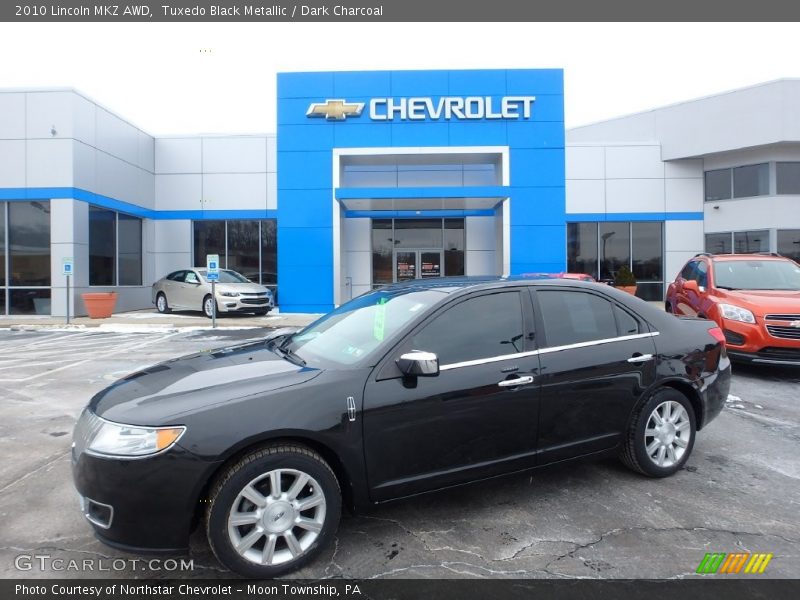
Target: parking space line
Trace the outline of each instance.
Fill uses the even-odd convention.
[[[44,376],[53,374],[63,370],[73,368],[97,360],[97,358],[93,357],[86,359],[73,362],[54,369],[49,370],[36,373],[27,377],[15,378],[0,378],[0,382],[26,382],[34,380]],[[179,330],[168,334],[159,336],[154,339],[148,339],[140,343],[132,345],[125,345],[122,347],[117,347],[113,350],[103,354],[102,358],[105,358],[123,353],[128,352],[160,342],[164,341],[181,333]],[[37,365],[45,363],[37,361]],[[116,341],[116,337],[110,341]]]

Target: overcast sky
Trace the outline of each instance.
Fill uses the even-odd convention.
[[[504,24],[334,24],[328,23],[98,24],[0,23],[0,88],[65,86],[77,89],[151,134],[275,132],[275,73],[289,71],[562,67],[565,71],[565,100],[567,128],[779,78],[800,77],[800,24],[544,24],[526,23]]]

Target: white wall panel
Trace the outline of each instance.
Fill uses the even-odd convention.
[[[256,209],[265,209],[267,204],[267,191],[266,173],[259,174],[209,174],[203,175],[203,188],[202,193],[205,210],[226,210],[237,209],[241,210]]]
[[[200,210],[204,207],[201,203],[201,174],[163,174],[155,176],[155,204],[157,210]]]
[[[72,157],[73,153],[73,141],[69,139],[44,139],[27,141],[26,162],[26,186],[31,187],[73,187],[73,181]]]
[[[265,137],[237,137],[207,137],[202,140],[202,156],[203,172],[208,173],[256,173],[267,172],[267,146]]]
[[[601,179],[605,177],[605,148],[602,146],[571,146],[567,145],[565,149],[566,173],[566,179]]]
[[[277,140],[275,136],[267,136],[266,142],[267,144],[267,172],[277,172]]]
[[[371,280],[371,252],[354,252],[348,251],[346,254],[346,268],[344,271],[344,277],[350,277],[353,285],[369,285]]]
[[[95,191],[102,195],[126,202],[138,205],[143,205],[143,188],[141,181],[142,170],[126,161],[120,159],[103,152],[96,152],[96,187]]]
[[[678,160],[668,161],[664,163],[664,174],[666,178],[703,178],[703,159],[686,159],[684,160]]]
[[[96,144],[97,148],[109,154],[133,165],[137,165],[139,157],[139,130],[106,110],[98,107],[96,113]]]
[[[341,233],[343,240],[345,250],[349,252],[356,251],[362,251],[371,252],[371,243],[372,223],[371,219],[363,218],[349,218],[343,220],[344,226]]]
[[[67,91],[57,92],[27,92],[27,112],[26,117],[27,131],[27,138],[70,138],[74,136],[74,93]],[[57,132],[54,136],[52,132],[53,128]]]
[[[267,204],[266,208],[270,210],[276,210],[278,207],[277,173],[272,172],[268,172],[266,177],[267,183]]]
[[[466,253],[466,264],[465,268],[467,276],[498,275],[496,271],[496,256],[494,251],[474,250],[468,250]]]
[[[26,175],[25,161],[26,157],[25,140],[4,140],[0,139],[0,188],[5,187],[13,188],[16,187],[25,187],[26,183],[25,175]]]
[[[497,249],[495,227],[496,229],[495,217],[466,217],[465,222],[466,250],[485,250],[494,252]]]
[[[664,179],[615,179],[606,181],[606,208],[609,213],[618,212],[661,212],[665,211],[664,194]]]
[[[605,192],[606,182],[603,180],[568,180],[566,182],[566,213],[604,213],[606,207]]]
[[[187,220],[158,220],[153,222],[156,243],[153,250],[157,253],[184,253],[192,247],[191,240],[191,232],[192,228],[191,221]]]
[[[692,179],[687,178],[685,179],[665,179],[665,206],[667,212],[702,212],[704,203],[704,190],[703,179],[696,178]]]
[[[667,251],[684,251],[696,253],[703,251],[704,241],[703,222],[698,220],[696,221],[665,221],[665,246]]]
[[[161,138],[155,140],[155,172],[159,174],[184,174],[201,172],[201,138]]]
[[[661,159],[660,145],[650,145],[648,146],[610,146],[606,148],[606,177],[610,179],[625,178],[664,178],[664,165]]]
[[[16,93],[0,92],[0,139],[22,139],[25,137],[26,122],[26,94],[22,93]]]

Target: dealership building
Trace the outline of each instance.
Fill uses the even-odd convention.
[[[116,290],[118,311],[152,307],[151,285],[169,272],[205,264],[207,254],[220,254],[221,265],[277,289],[281,312],[323,312],[375,287],[409,279],[459,275],[496,275],[570,271],[610,280],[624,264],[632,268],[641,298],[658,301],[684,262],[698,252],[776,252],[800,259],[800,80],[780,80],[565,131],[562,70],[524,70],[347,72],[278,74],[277,134],[153,136],[73,90],[0,90],[0,314],[53,314],[85,314],[81,293]],[[68,299],[63,264],[71,259],[75,267]]]

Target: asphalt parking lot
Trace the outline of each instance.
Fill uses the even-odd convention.
[[[502,479],[386,505],[359,516],[344,515],[334,546],[295,576],[306,578],[456,577],[571,578],[691,578],[706,552],[773,552],[767,573],[771,577],[796,577],[800,567],[800,369],[736,367],[729,403],[720,417],[700,433],[687,467],[672,478],[653,480],[634,475],[615,461],[583,464]],[[69,453],[73,423],[90,396],[129,371],[172,357],[262,336],[266,330],[229,328],[214,330],[158,330],[148,331],[56,330],[0,331],[0,466],[0,577],[227,577],[198,533],[194,536],[190,556],[194,568],[171,573],[142,563],[110,562],[115,558],[135,558],[97,543],[79,512],[70,474]],[[103,559],[108,571],[102,573],[68,569],[71,560],[81,563],[85,559]],[[48,556],[47,562],[19,561],[18,556]],[[54,570],[52,559],[63,559],[66,570]]]

